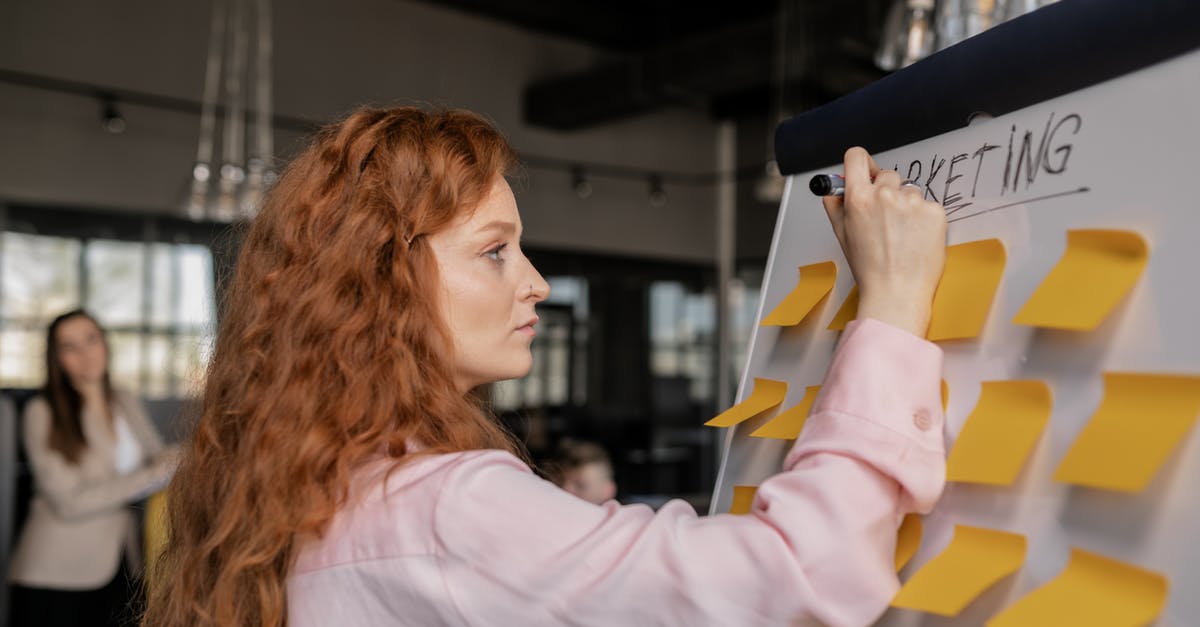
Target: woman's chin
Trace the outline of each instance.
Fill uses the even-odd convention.
[[[518,364],[514,364],[514,368],[510,376],[506,377],[508,379],[519,379],[528,375],[532,369],[532,360],[531,356],[527,356],[525,360]]]
[[[522,364],[513,364],[511,368],[498,369],[487,376],[480,377],[475,380],[483,380],[479,385],[484,385],[523,378],[529,374],[532,368],[532,360],[528,359]]]
[[[69,377],[73,386],[77,388],[88,388],[99,385],[102,385],[104,380],[104,372],[98,373],[84,373],[78,376],[73,377]]]
[[[532,363],[522,368],[514,370],[513,373],[508,376],[504,377],[503,381],[504,380],[510,380],[519,379],[523,378],[529,374],[532,368]]]

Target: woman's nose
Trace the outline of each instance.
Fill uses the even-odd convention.
[[[537,302],[545,300],[549,295],[551,289],[549,284],[539,272],[530,263],[531,276],[529,280],[529,295]]]

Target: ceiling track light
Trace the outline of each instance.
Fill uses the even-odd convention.
[[[115,135],[123,134],[127,127],[126,121],[117,108],[117,103],[114,96],[107,94],[100,95],[101,101],[100,118],[101,128],[108,133]]]
[[[650,205],[657,207],[662,207],[666,205],[668,201],[667,193],[663,184],[663,180],[661,175],[657,173],[653,173],[648,176],[649,188],[649,193],[648,197]]]

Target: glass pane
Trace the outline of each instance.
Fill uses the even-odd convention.
[[[160,399],[172,397],[171,382],[170,356],[171,344],[169,337],[161,334],[157,334],[144,337],[145,388],[143,392],[144,397]]]
[[[544,369],[539,369],[535,363],[533,372],[528,376],[521,380],[524,388],[523,401],[525,407],[538,407],[545,404],[545,400]]]
[[[567,339],[567,328],[556,328],[552,334],[545,356],[547,364],[547,384],[545,401],[547,405],[563,405],[567,403],[569,392],[569,353]]]
[[[178,281],[175,287],[178,294],[176,320],[178,324],[206,330],[212,329],[215,318],[215,297],[211,251],[205,245],[175,245],[175,251],[178,267]]]
[[[46,323],[59,314],[79,306],[79,266],[80,242],[70,239],[7,232],[3,233],[3,250],[2,271],[3,291],[1,301],[5,320],[22,319],[38,323]]]
[[[554,276],[545,278],[551,289],[550,293],[545,302],[551,304],[571,305],[574,314],[577,318],[586,319],[588,312],[588,302],[587,281],[581,278],[568,276]]]
[[[656,282],[651,284],[649,297],[650,303],[651,341],[655,343],[668,343],[678,341],[680,333],[679,322],[682,312],[684,294],[683,285],[673,282]]]
[[[85,255],[88,280],[87,306],[102,323],[109,326],[141,325],[143,321],[144,245],[139,243],[103,240],[88,242]]]
[[[208,362],[211,358],[213,337],[209,335],[188,335],[176,339],[173,344],[173,375],[175,379],[175,396],[180,397],[197,397],[201,395],[203,389],[204,375]]]
[[[572,277],[552,276],[545,278],[550,287],[550,292],[545,302],[549,304],[573,304],[577,298],[578,280]]]
[[[652,349],[650,366],[652,374],[659,376],[673,376],[679,374],[680,368],[678,350],[675,346],[671,345],[656,347]]]
[[[110,353],[110,377],[114,385],[124,387],[138,394],[142,394],[142,348],[141,344],[142,336],[136,333],[118,332],[109,331],[108,338]]]
[[[698,346],[689,351],[685,358],[685,369],[691,381],[690,392],[691,399],[698,401],[705,401],[710,399],[712,394],[714,361],[711,349],[705,346]]]
[[[713,292],[707,292],[696,294],[690,294],[688,298],[686,315],[688,319],[693,321],[693,327],[697,335],[702,338],[714,336],[716,327],[716,300]]]
[[[175,287],[176,282],[173,277],[174,265],[174,248],[171,244],[159,243],[154,243],[151,248],[150,258],[151,286],[149,295],[150,303],[150,324],[159,328],[170,327],[174,321],[172,314],[172,304],[175,300]]]
[[[0,333],[0,387],[34,388],[42,386],[45,382],[45,331],[30,331],[6,330]]]
[[[492,395],[492,402],[494,411],[511,411],[519,408],[521,404],[520,399],[521,385],[519,380],[505,380],[493,384]]]

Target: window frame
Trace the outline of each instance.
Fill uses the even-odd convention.
[[[142,296],[138,322],[114,324],[102,320],[111,339],[112,335],[131,334],[137,336],[139,366],[136,380],[119,380],[149,398],[184,399],[200,392],[192,386],[192,373],[180,373],[176,364],[180,343],[192,338],[201,343],[215,341],[224,268],[231,265],[240,235],[236,227],[216,222],[194,222],[166,215],[19,203],[0,202],[0,234],[16,233],[35,236],[63,238],[78,242],[76,305],[87,304],[92,279],[87,259],[90,244],[99,241],[111,241],[138,245],[142,256],[141,281]],[[180,245],[202,246],[208,251],[211,262],[212,323],[184,323],[174,314],[166,323],[155,322],[153,304],[150,298],[155,281],[153,264],[157,245],[171,245],[171,255],[180,255]],[[0,331],[43,332],[48,321],[8,315],[5,306],[5,291],[0,284]],[[153,390],[150,360],[153,340],[165,338],[167,344],[165,389]],[[178,284],[181,260],[176,256],[171,263],[171,284]],[[4,238],[0,236],[0,277],[4,272]]]

